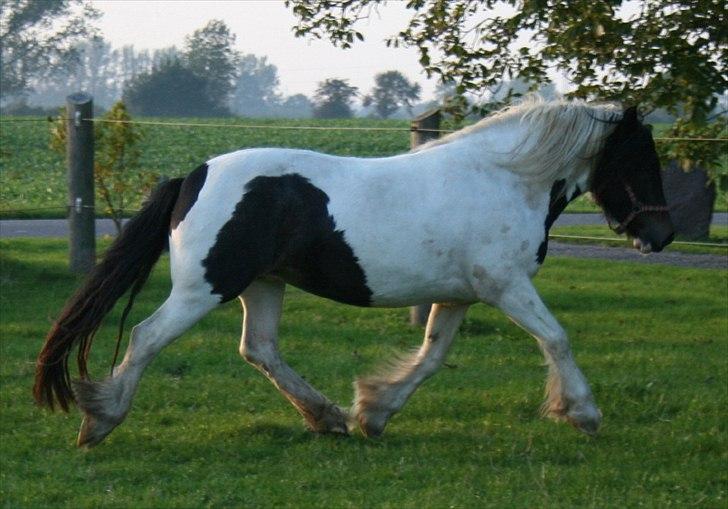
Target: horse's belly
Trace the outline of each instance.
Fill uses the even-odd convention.
[[[411,252],[400,252],[396,259],[389,259],[384,255],[377,259],[363,256],[358,260],[364,272],[367,284],[371,292],[371,305],[377,307],[394,307],[412,305],[430,302],[472,302],[477,300],[472,288],[457,268],[457,264],[435,260],[425,260],[421,253]]]
[[[280,277],[289,284],[316,295],[349,305],[381,307],[396,307],[431,302],[471,302],[477,300],[471,286],[454,270],[452,265],[440,266],[433,262],[426,264],[421,259],[408,261],[401,258],[396,262],[383,253],[376,259],[358,255],[343,239],[336,236],[307,250],[289,257],[274,271],[274,275]]]

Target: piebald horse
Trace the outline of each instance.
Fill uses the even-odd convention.
[[[573,359],[566,333],[541,300],[531,281],[546,257],[549,228],[570,201],[589,190],[619,233],[627,233],[641,252],[659,251],[672,241],[673,231],[662,190],[659,163],[650,129],[640,122],[636,109],[580,102],[531,100],[499,112],[471,126],[405,154],[383,158],[338,157],[309,151],[274,148],[245,149],[213,158],[183,178],[172,179],[159,186],[138,215],[131,219],[82,287],[71,297],[53,326],[38,357],[34,393],[37,403],[66,410],[74,400],[84,413],[77,445],[95,446],[126,418],[144,370],[163,348],[220,304],[239,297],[245,313],[239,353],[273,382],[316,432],[348,433],[350,423],[357,422],[366,436],[380,436],[391,416],[400,410],[419,385],[440,367],[469,306],[479,301],[495,306],[537,339],[549,367],[544,412],[594,435],[602,419],[586,379]],[[434,302],[420,349],[387,372],[356,380],[354,405],[349,412],[337,406],[295,372],[278,354],[277,335],[286,283],[342,303],[360,306],[395,307]],[[169,249],[173,287],[167,299],[152,315],[133,328],[125,356],[108,379],[90,380],[86,365],[91,342],[104,317],[127,290],[131,293],[123,318],[163,250]],[[72,349],[78,348],[79,379],[71,381],[68,365]]]

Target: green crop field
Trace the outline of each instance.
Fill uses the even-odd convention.
[[[368,440],[357,432],[347,438],[306,433],[299,416],[262,375],[246,364],[237,353],[241,314],[236,302],[220,307],[163,352],[148,369],[127,420],[101,445],[87,453],[73,448],[80,415],[74,410],[68,415],[50,414],[34,406],[31,396],[34,359],[50,324],[77,281],[67,273],[65,240],[13,240],[0,243],[0,502],[7,508],[152,507],[434,507],[725,507],[728,494],[728,356],[728,274],[721,270],[697,270],[610,262],[549,258],[536,280],[542,295],[571,336],[575,356],[588,377],[604,415],[604,425],[597,439],[582,435],[567,426],[538,417],[545,371],[536,343],[497,311],[479,304],[470,310],[445,367],[416,393],[379,440]],[[335,304],[294,290],[288,291],[281,331],[282,352],[293,367],[342,406],[352,399],[351,379],[375,368],[393,353],[419,345],[421,331],[406,325],[406,310],[359,309]],[[167,260],[163,258],[137,301],[130,322],[140,321],[162,302],[169,288]],[[98,335],[91,361],[94,377],[108,373],[118,308]]]
[[[211,157],[244,148],[257,147],[285,147],[309,149],[340,155],[352,155],[366,157],[391,155],[407,151],[410,143],[409,123],[405,121],[389,121],[362,119],[340,120],[188,119],[156,119],[165,122],[183,123],[187,122],[235,125],[248,124],[273,126],[364,127],[400,127],[405,131],[379,131],[248,129],[229,127],[174,127],[141,125],[139,129],[143,137],[139,147],[141,154],[140,167],[161,176],[183,176]],[[65,213],[62,207],[67,201],[66,172],[63,157],[49,149],[50,129],[48,122],[8,122],[4,119],[1,125],[0,180],[0,217],[63,217]],[[132,205],[137,207],[143,198],[140,194]]]
[[[243,148],[256,147],[287,147],[308,149],[341,155],[368,157],[393,155],[407,151],[410,143],[409,122],[400,120],[353,119],[347,120],[229,119],[140,119],[176,123],[203,123],[233,125],[295,126],[389,128],[401,128],[405,131],[300,130],[278,129],[243,129],[235,127],[175,127],[144,125],[139,127],[143,138],[140,144],[141,168],[161,176],[184,176],[201,163],[214,156]],[[48,122],[29,122],[27,117],[3,117],[0,127],[0,218],[33,217],[64,217],[67,200],[66,172],[63,157],[49,149],[50,129]],[[593,212],[599,209],[587,198],[581,197],[568,207],[569,212]],[[716,207],[723,211],[728,206],[727,195],[723,192],[717,201]],[[144,197],[140,193],[130,204],[131,209],[137,208]]]

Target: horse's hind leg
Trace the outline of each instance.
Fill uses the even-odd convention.
[[[348,433],[348,415],[316,390],[287,365],[278,352],[277,343],[277,332],[281,314],[285,283],[278,281],[261,279],[253,282],[241,296],[244,312],[243,334],[240,349],[241,355],[268,378],[302,415],[310,429],[315,432]]]
[[[457,330],[465,315],[469,305],[456,305],[434,304],[430,313],[425,333],[424,341],[420,348],[410,356],[401,360],[387,373],[359,379],[355,382],[355,394],[354,413],[362,430],[368,436],[377,436],[382,433],[390,417],[400,410],[410,396],[422,382],[435,373],[444,360]]]
[[[74,390],[78,406],[85,414],[78,437],[78,445],[91,447],[99,443],[117,426],[123,421],[130,408],[133,397],[144,370],[162,349],[193,325],[219,303],[219,297],[209,293],[209,289],[183,290],[174,287],[171,294],[162,306],[148,318],[133,328],[129,345],[122,363],[114,369],[113,376],[101,381],[82,380],[74,382]]]

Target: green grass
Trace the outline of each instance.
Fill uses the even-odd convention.
[[[495,310],[480,304],[471,309],[446,366],[414,395],[380,440],[367,440],[357,433],[347,439],[306,433],[297,414],[264,378],[237,355],[241,312],[235,302],[221,307],[166,349],[147,371],[128,419],[102,445],[87,453],[73,447],[79,415],[52,415],[35,407],[30,396],[35,357],[47,328],[77,281],[66,272],[66,242],[58,240],[1,241],[0,494],[3,507],[450,507],[725,507],[728,486],[727,407],[728,285],[727,272],[550,258],[536,281],[544,298],[571,335],[575,356],[590,380],[605,418],[600,436],[592,440],[567,426],[538,418],[545,369],[534,341]],[[421,332],[406,325],[406,311],[362,309],[339,305],[292,290],[287,294],[281,331],[283,352],[292,366],[341,405],[352,399],[351,379],[374,368],[392,352],[418,345]],[[138,322],[160,304],[168,291],[167,260],[162,260],[137,302],[130,323]],[[100,333],[90,361],[96,377],[105,375],[111,358],[117,309]]]
[[[554,241],[565,243],[584,244],[592,244],[616,247],[632,247],[632,241],[623,235],[618,235],[605,225],[580,225],[576,226],[557,226],[552,228],[550,232]],[[696,254],[711,254],[728,256],[728,226],[716,225],[711,225],[709,238],[699,242],[722,244],[726,247],[718,247],[682,244],[681,242],[687,242],[678,238],[676,243],[670,244],[665,251],[672,251]],[[582,239],[558,237],[559,235],[594,237],[589,239]]]
[[[171,176],[185,175],[201,163],[214,156],[243,148],[256,147],[288,147],[309,149],[334,154],[366,157],[395,155],[409,150],[410,135],[409,131],[335,131],[258,129],[145,126],[139,126],[143,138],[139,147],[142,155],[140,163],[142,168],[158,175]],[[0,127],[0,218],[56,218],[65,217],[68,198],[64,157],[49,149],[49,124],[45,122],[13,122],[30,117],[3,117]],[[238,125],[286,125],[337,127],[394,127],[409,129],[409,121],[402,120],[351,119],[347,120],[283,119],[143,119],[174,123],[187,122]],[[598,207],[583,196],[568,206],[567,212],[599,212]],[[716,202],[717,210],[726,210],[726,194],[722,193]],[[138,208],[144,196],[140,194],[130,204],[129,209]]]

